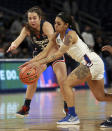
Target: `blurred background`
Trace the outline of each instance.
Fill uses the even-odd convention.
[[[76,22],[76,26],[78,31],[82,36],[89,48],[99,54],[100,56],[103,60],[105,64],[105,87],[111,87],[112,85],[112,56],[107,52],[101,52],[102,45],[103,46],[108,44],[112,46],[112,1],[104,0],[49,0],[29,0],[31,1],[25,0],[0,0],[0,91],[2,92],[7,91],[5,90],[10,91],[18,89],[19,91],[25,89],[27,85],[24,85],[20,82],[19,77],[19,72],[17,71],[17,67],[21,64],[28,60],[32,57],[32,48],[30,40],[27,38],[23,41],[19,48],[15,50],[10,53],[6,53],[6,51],[10,45],[12,41],[16,39],[16,38],[19,34],[24,24],[25,18],[25,12],[30,8],[37,5],[41,7],[45,13],[46,15],[47,20],[54,24],[54,19],[57,14],[61,11],[65,11],[73,16]],[[43,88],[51,88],[58,87],[58,85],[54,74],[51,67],[49,67],[41,76],[38,83],[38,89]],[[70,56],[65,55],[68,72],[68,75],[78,64],[69,57]],[[83,83],[79,86],[83,87],[87,87],[86,83]]]

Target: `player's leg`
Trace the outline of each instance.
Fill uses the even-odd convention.
[[[98,80],[92,80],[88,79],[88,81],[87,81],[90,88],[95,97],[98,101],[103,101],[112,102],[112,93],[106,93],[104,90],[104,79]]]
[[[52,64],[53,69],[56,75],[57,80],[60,87],[60,90],[64,100],[64,113],[68,114],[66,113],[68,113],[68,109],[67,104],[65,100],[64,92],[63,87],[63,83],[66,78],[67,78],[67,74],[66,65],[64,61],[58,61],[56,62],[54,63],[56,64]]]
[[[37,81],[31,85],[29,85],[27,86],[26,95],[25,99],[24,104],[21,108],[16,114],[16,116],[21,117],[23,117],[28,116],[30,108],[31,101],[33,97],[35,92],[36,92],[37,85]],[[42,71],[40,72],[43,72],[46,68],[46,66],[43,66]],[[40,73],[40,74],[41,74],[42,73]]]
[[[112,101],[112,94],[106,93],[104,91],[104,80],[103,79],[101,80],[95,81],[97,80],[94,81],[88,80],[88,84],[91,89],[91,90],[96,98],[97,100],[102,101]],[[107,120],[101,123],[100,126],[101,127],[105,128],[106,127],[110,127],[108,128],[112,127],[112,116],[110,116]]]
[[[74,97],[74,93],[72,89],[72,87],[73,87],[80,84],[80,83],[84,82],[89,78],[91,78],[91,76],[89,68],[81,64],[78,67],[71,72],[65,81],[63,86],[64,90],[65,97],[68,107],[68,115],[64,118],[56,123],[59,124],[79,124],[80,122],[78,118],[77,113],[75,111],[75,107],[74,105],[75,101]]]
[[[21,108],[16,114],[16,116],[21,117],[23,117],[28,116],[30,108],[30,104],[33,96],[36,90],[37,86],[37,82],[33,83],[32,85],[28,85],[27,88],[26,93],[26,97],[24,103],[24,104]]]

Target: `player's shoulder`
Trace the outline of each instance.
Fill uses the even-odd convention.
[[[78,39],[78,36],[76,32],[77,31],[71,30],[67,33],[66,37],[69,38],[71,38],[72,42],[75,43],[76,43]]]
[[[44,21],[43,26],[47,26],[45,27],[49,26],[53,26],[52,25],[50,22],[46,21]]]
[[[73,37],[71,38],[77,38],[77,34],[76,31],[72,30],[70,30],[66,35],[66,37],[71,36]]]
[[[76,31],[75,30],[71,30],[66,34],[71,35],[77,35]]]
[[[43,31],[53,31],[54,33],[54,31],[53,27],[51,23],[47,21],[45,21],[43,25]]]

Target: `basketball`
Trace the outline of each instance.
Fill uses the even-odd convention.
[[[35,67],[31,68],[33,67],[28,67],[26,66],[20,70],[19,77],[22,83],[23,82],[25,84],[30,85],[37,81],[40,75],[41,74],[37,71],[40,70]]]

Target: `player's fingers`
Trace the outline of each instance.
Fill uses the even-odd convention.
[[[6,52],[7,52],[7,53],[11,51],[11,47],[10,46]]]
[[[17,46],[13,45],[9,47],[7,51],[8,52],[13,50],[17,48],[15,47]]]
[[[108,48],[112,47],[109,45],[105,45],[107,46],[103,46],[102,49]]]
[[[18,70],[20,70],[26,66],[24,65],[22,65],[18,67]]]
[[[107,50],[108,52],[109,48],[107,47],[102,49],[104,50],[103,51]]]
[[[29,64],[29,62],[27,62],[23,64],[18,67],[18,70],[20,70]]]
[[[105,45],[102,49],[102,51],[109,50],[110,47],[106,46]]]
[[[25,64],[21,65],[18,67],[19,70],[23,68],[24,66],[25,68]]]

